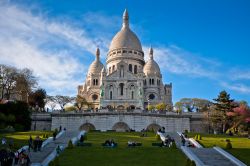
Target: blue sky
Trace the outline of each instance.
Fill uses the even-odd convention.
[[[45,0],[41,1],[35,0],[12,1],[2,0],[0,4],[0,63],[14,66],[20,68],[27,67],[32,69],[39,80],[39,85],[45,89],[49,95],[76,95],[76,86],[84,82],[88,67],[93,60],[96,46],[100,46],[102,63],[104,63],[111,39],[120,28],[122,21],[122,14],[125,8],[129,10],[131,28],[138,36],[141,41],[147,59],[149,45],[153,46],[156,60],[161,68],[165,83],[173,82],[173,101],[175,102],[184,97],[197,97],[211,100],[216,97],[221,90],[228,91],[233,99],[250,101],[250,1],[246,0],[217,0],[169,1],[144,1],[140,0],[134,1],[88,1],[76,0],[66,1]]]

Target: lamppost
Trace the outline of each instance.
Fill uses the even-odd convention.
[[[149,112],[149,108],[150,102],[149,104],[150,100],[148,97],[147,102],[148,100],[147,109]]]
[[[36,110],[34,119],[35,119],[34,129],[36,132],[36,124],[37,116],[38,108],[38,104],[36,102],[35,110]]]

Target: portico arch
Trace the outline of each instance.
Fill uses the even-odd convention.
[[[112,130],[114,130],[118,132],[123,132],[131,130],[130,129],[130,127],[128,126],[129,125],[124,122],[118,122],[113,125]]]
[[[95,130],[96,129],[94,125],[90,123],[86,123],[82,124],[79,128],[80,132],[82,130],[86,131]]]
[[[148,125],[146,129],[149,131],[154,131],[154,132],[158,131],[161,127],[161,126],[155,123],[151,123],[153,124]]]

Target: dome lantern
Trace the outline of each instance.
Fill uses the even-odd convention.
[[[129,17],[127,9],[126,8],[123,14],[123,28],[129,28]]]

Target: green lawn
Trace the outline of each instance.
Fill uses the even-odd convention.
[[[202,140],[199,140],[200,143],[205,147],[209,147],[218,146],[222,148],[225,148],[226,144],[226,139],[228,139],[231,141],[233,148],[234,149],[228,150],[227,151],[229,152],[239,159],[241,160],[248,165],[250,165],[250,139],[249,139],[245,137],[232,136],[224,135],[203,134],[199,134],[202,136]],[[188,135],[189,137],[193,137],[197,134],[195,133],[189,133]]]
[[[36,136],[40,136],[43,139],[47,139],[42,137],[44,134],[48,134],[48,136],[52,136],[52,132],[48,131],[29,131],[27,132],[17,132],[5,133],[1,133],[0,135],[0,139],[1,141],[4,136],[7,140],[7,145],[10,139],[12,139],[14,143],[13,151],[14,150],[16,150],[22,147],[23,146],[28,144],[28,140],[30,136],[31,135],[33,139],[34,140]],[[6,146],[2,146],[0,143],[0,149],[3,148],[7,147]]]
[[[75,147],[72,149],[67,149],[61,154],[59,159],[60,165],[65,166],[73,165],[75,166],[79,165],[100,166],[98,165],[107,166],[153,166],[151,165],[158,166],[184,166],[186,162],[186,158],[184,154],[178,149],[173,149],[156,147],[152,147],[152,142],[157,142],[154,133],[148,133],[148,137],[140,137],[138,133],[133,133],[103,132],[91,132],[87,134],[87,142],[91,142],[93,145],[90,147]],[[101,146],[101,143],[108,139],[114,139],[119,145],[115,148],[106,148]],[[127,148],[127,144],[128,140],[134,141],[142,143],[142,147]]]

